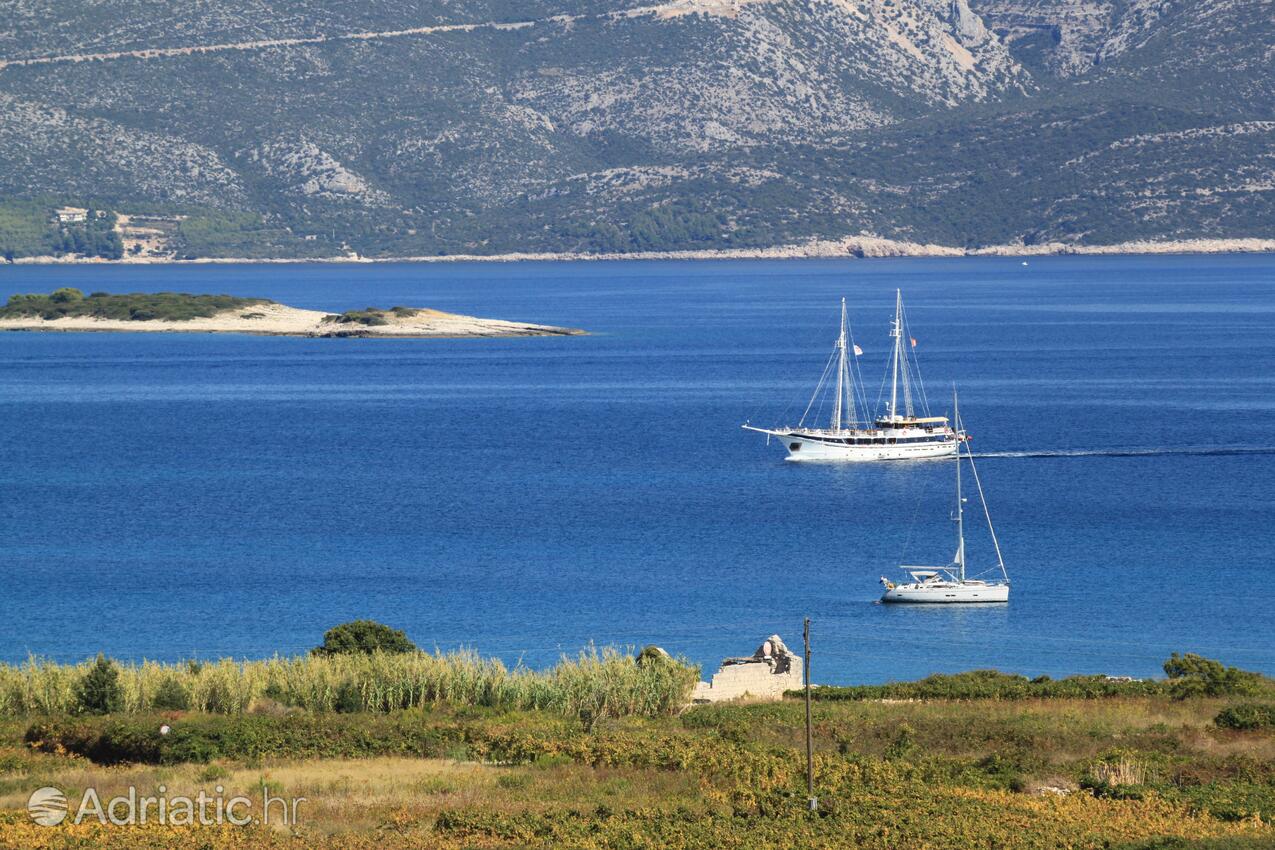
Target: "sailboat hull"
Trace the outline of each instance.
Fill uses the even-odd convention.
[[[887,603],[937,604],[1006,603],[1009,597],[1009,588],[1008,584],[976,583],[959,584],[946,582],[940,583],[929,583],[897,585],[888,589],[880,601]]]
[[[848,440],[844,438],[827,437],[797,432],[771,433],[783,443],[788,452],[786,460],[796,462],[812,461],[835,462],[866,462],[951,457],[956,453],[958,442],[956,438],[919,442],[888,442],[884,439],[876,440]]]

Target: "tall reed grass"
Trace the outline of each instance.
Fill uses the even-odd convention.
[[[542,672],[521,667],[510,670],[498,659],[484,658],[472,651],[364,655],[281,657],[251,661],[118,664],[124,713],[157,710],[156,697],[163,685],[170,695],[176,682],[192,710],[225,714],[243,713],[268,701],[313,712],[354,711],[386,712],[404,708],[439,705],[482,706],[514,710],[540,710],[589,719],[626,716],[652,717],[677,713],[689,702],[690,692],[699,677],[699,667],[668,659],[637,663],[632,656],[611,648],[590,648],[573,657],[563,656],[557,665]],[[0,716],[73,714],[77,711],[75,684],[87,673],[92,661],[67,666],[33,658],[21,665],[0,665]]]

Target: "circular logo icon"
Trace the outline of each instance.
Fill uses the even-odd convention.
[[[43,826],[56,826],[64,820],[68,812],[68,800],[61,790],[53,787],[43,787],[32,793],[27,804],[28,812],[32,820],[37,824]]]

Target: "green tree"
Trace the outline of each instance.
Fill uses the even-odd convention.
[[[84,714],[107,714],[120,711],[123,705],[123,695],[119,680],[119,673],[114,663],[99,654],[90,670],[76,683],[74,691],[77,711]]]
[[[417,651],[417,647],[409,640],[404,632],[371,620],[356,620],[336,626],[325,633],[323,644],[313,650],[313,654],[327,656],[343,654],[371,654],[378,651],[388,653],[401,653]]]
[[[190,700],[187,691],[176,678],[169,676],[158,687],[151,701],[153,708],[160,710],[175,710],[182,711],[188,709]]]

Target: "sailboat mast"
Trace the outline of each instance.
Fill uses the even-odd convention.
[[[972,453],[967,444],[966,449],[970,462],[971,472],[974,479],[991,539],[993,544],[997,560],[997,564],[1004,580],[1008,585],[1009,580],[998,539],[990,516],[990,512],[976,467]],[[960,426],[959,419],[957,419],[956,427],[959,434]]]
[[[961,469],[961,444],[958,443],[955,456],[956,470],[956,509],[957,539],[956,560],[959,571],[959,578],[961,582],[965,582],[965,543],[963,533],[963,507]],[[959,430],[959,410],[955,388],[953,394],[953,417]]]
[[[841,320],[840,333],[837,344],[838,352],[838,366],[836,399],[834,404],[833,429],[838,431],[842,429],[843,417],[843,399],[845,395],[845,384],[847,373],[847,327],[845,298],[841,300]]]
[[[891,327],[891,335],[895,340],[893,356],[892,375],[892,386],[889,410],[889,417],[892,421],[896,416],[897,408],[897,398],[902,339],[902,321],[901,290],[896,290],[896,315]]]

